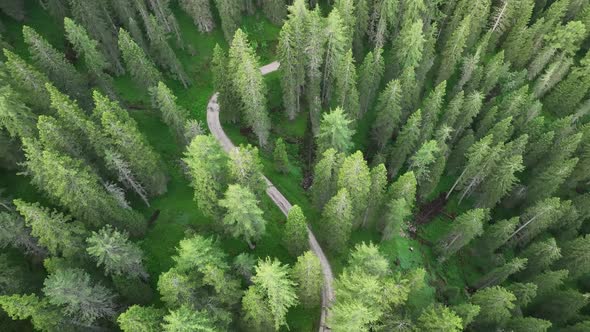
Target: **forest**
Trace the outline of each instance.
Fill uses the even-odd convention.
[[[210,332],[214,331],[427,332],[590,332],[590,0],[0,0],[0,331],[37,331]]]

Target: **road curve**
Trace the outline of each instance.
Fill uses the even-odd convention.
[[[322,292],[322,308],[319,332],[330,331],[326,324],[326,320],[328,313],[328,309],[335,297],[333,286],[333,274],[330,264],[312,231],[308,228],[309,246],[319,259],[321,266],[324,280]],[[215,93],[210,99],[207,106],[207,121],[208,127],[211,133],[219,142],[224,150],[228,153],[235,147],[223,130],[220,123],[219,116],[220,107],[217,101],[218,93]],[[268,178],[264,177],[267,184],[267,194],[279,208],[286,217],[292,206],[288,201],[271,182]],[[261,73],[264,75],[276,71],[279,67],[279,62],[275,61],[260,68]]]

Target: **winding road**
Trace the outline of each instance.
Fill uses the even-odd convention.
[[[310,248],[320,260],[324,282],[322,292],[322,309],[319,330],[320,332],[327,331],[331,330],[326,324],[326,319],[328,314],[328,310],[335,297],[333,286],[333,274],[330,264],[312,231],[307,227]],[[207,121],[208,127],[213,136],[219,141],[223,149],[228,153],[235,147],[223,130],[220,123],[219,116],[220,108],[217,102],[218,93],[215,93],[210,99],[207,106]],[[271,182],[268,178],[264,177],[267,184],[267,194],[279,208],[286,217],[292,206],[288,201]],[[263,75],[276,71],[279,67],[280,63],[276,61],[259,68]]]

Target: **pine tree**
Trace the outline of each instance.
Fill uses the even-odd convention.
[[[196,311],[185,305],[184,305],[174,310],[170,310],[169,314],[163,317],[163,323],[161,324],[163,331],[168,332],[195,331],[215,331],[215,326],[211,319],[211,314],[204,310]]]
[[[42,258],[47,255],[47,251],[39,245],[38,241],[31,235],[31,230],[25,225],[25,221],[17,214],[5,212],[0,212],[0,248],[12,247],[21,250],[27,254],[31,254],[37,257]]]
[[[215,27],[215,22],[212,11],[210,7],[210,1],[206,0],[181,0],[179,2],[182,9],[193,19],[194,23],[197,27],[200,32],[211,32]]]
[[[398,11],[400,10],[399,5],[399,1],[393,0],[383,0],[374,4],[370,20],[370,24],[369,37],[374,44],[376,48],[382,48],[389,36],[388,35],[397,25]]]
[[[240,17],[240,5],[236,1],[230,0],[214,0],[217,7],[221,21],[221,26],[225,37],[228,42],[234,38],[234,34],[238,28],[241,20]]]
[[[116,96],[113,85],[113,78],[106,72],[109,68],[109,64],[106,58],[98,49],[98,42],[91,38],[90,37],[85,29],[69,18],[65,17],[64,23],[67,39],[73,46],[77,54],[84,58],[84,62],[93,79],[103,92],[107,94],[112,98]]]
[[[557,190],[567,179],[574,169],[579,159],[574,157],[563,161],[557,160],[542,171],[537,173],[530,181],[527,190],[527,201],[532,203],[543,199],[552,196]]]
[[[258,61],[251,46],[249,44],[245,34],[242,30],[238,29],[232,42],[229,54],[229,65],[230,71],[234,74],[233,79],[234,86],[243,106],[244,117],[246,124],[253,128],[261,147],[266,146],[268,139],[270,128],[270,122],[266,108],[266,88],[259,67]]]
[[[506,194],[510,192],[519,181],[515,174],[524,171],[523,159],[521,155],[515,155],[500,160],[495,170],[491,173],[490,178],[483,183],[481,189],[482,194],[478,198],[478,206],[486,208],[492,208],[496,206]]]
[[[558,246],[554,238],[549,238],[543,241],[540,240],[533,243],[526,248],[520,255],[528,260],[526,269],[524,272],[528,275],[537,275],[550,267],[552,263],[561,258],[561,250]]]
[[[230,180],[248,189],[260,198],[261,198],[267,188],[267,184],[262,174],[262,169],[263,167],[258,154],[258,149],[250,145],[244,146],[242,145],[234,149],[229,154],[230,158],[229,169]]]
[[[407,158],[414,150],[420,139],[420,131],[422,119],[422,114],[421,110],[416,110],[409,118],[402,128],[399,135],[394,143],[392,151],[390,155],[390,160],[388,170],[390,176],[395,176],[405,163]]]
[[[95,94],[95,104],[97,109],[101,109],[107,106],[111,106],[111,110],[106,110],[102,112],[101,117],[102,128],[105,135],[118,153],[128,162],[131,169],[138,181],[144,185],[147,192],[152,196],[160,195],[166,192],[167,188],[167,178],[161,167],[159,157],[148,143],[144,136],[138,130],[137,125],[117,104],[110,101],[105,97]],[[113,112],[118,109],[119,112]]]
[[[4,66],[8,74],[13,87],[18,91],[25,102],[37,108],[45,110],[49,109],[50,101],[48,92],[45,88],[45,84],[49,82],[48,78],[43,74],[30,65],[16,54],[6,49],[2,50],[6,58]]]
[[[335,79],[334,90],[334,96],[336,105],[343,108],[351,119],[360,119],[362,113],[359,104],[359,93],[356,86],[357,84],[357,75],[353,57],[352,54],[352,50],[349,49],[344,56],[340,58],[334,72]]]
[[[270,21],[276,25],[280,25],[285,17],[287,12],[286,8],[287,6],[284,0],[262,0],[262,9],[265,14]]]
[[[185,153],[184,161],[187,165],[189,170],[188,174],[191,180],[191,184],[195,191],[195,200],[200,208],[207,216],[214,217],[221,217],[221,212],[217,205],[218,200],[221,198],[225,190],[228,179],[228,157],[214,137],[201,135],[195,137]]]
[[[358,91],[359,95],[360,111],[361,116],[365,114],[373,104],[378,89],[384,72],[384,62],[382,54],[383,53],[382,49],[376,49],[373,51],[368,53],[365,57],[359,71]]]
[[[338,9],[333,9],[328,16],[326,23],[326,41],[324,61],[324,67],[322,71],[323,75],[321,89],[321,98],[323,105],[328,105],[330,100],[331,100],[334,87],[334,82],[336,78],[336,73],[343,57],[344,57],[347,50],[346,45],[346,37],[344,34],[344,24],[339,12]]]
[[[120,54],[117,47],[116,32],[116,27],[112,22],[112,18],[105,3],[101,2],[89,2],[81,0],[68,0],[70,9],[74,20],[86,28],[90,36],[94,39],[100,42],[103,47],[108,58],[108,63],[112,65],[117,74],[122,74],[124,70],[120,60]]]
[[[92,284],[89,274],[80,269],[59,269],[47,277],[44,283],[43,293],[46,295],[50,303],[62,307],[65,314],[86,324],[91,324],[98,319],[111,317],[115,315],[115,310],[114,295],[110,290],[99,284]]]
[[[283,237],[285,245],[291,254],[295,256],[299,255],[309,248],[307,222],[304,214],[300,207],[294,204],[290,209],[288,214]]]
[[[343,188],[339,190],[337,194],[331,199],[328,202],[324,208],[322,214],[323,224],[325,228],[325,234],[331,234],[327,239],[328,246],[334,250],[338,251],[342,251],[346,245],[351,233],[353,224],[353,216],[351,199],[347,190]]]
[[[252,278],[253,285],[249,287],[242,301],[242,307],[245,313],[245,320],[259,329],[263,324],[259,323],[266,321],[277,330],[284,325],[288,327],[286,320],[286,315],[289,308],[299,303],[296,294],[295,283],[291,279],[288,266],[282,264],[277,260],[272,260],[268,257],[264,260],[260,260],[256,267],[256,274]],[[257,317],[257,312],[263,311],[266,317]]]
[[[128,240],[128,234],[124,232],[120,232],[108,225],[97,232],[92,232],[91,236],[86,239],[88,246],[86,250],[93,260],[95,260],[99,267],[104,265],[105,274],[114,276],[123,275],[129,278],[139,278],[146,279],[148,275],[143,265],[143,252],[139,247]]]
[[[363,221],[363,226],[367,227],[367,222],[380,213],[384,205],[386,196],[387,176],[387,171],[383,163],[378,165],[371,168],[370,175],[371,183],[369,192],[373,195],[369,201],[365,210]]]
[[[446,42],[442,54],[442,58],[437,78],[437,82],[441,82],[447,80],[452,76],[464,50],[470,31],[470,27],[472,18],[471,14],[466,16],[452,33],[450,37]]]
[[[86,231],[82,223],[76,221],[72,221],[70,216],[58,212],[41,206],[39,203],[30,203],[20,200],[13,200],[17,210],[24,218],[27,226],[31,228],[31,234],[39,239],[39,243],[46,248],[53,255],[57,255],[61,254],[65,257],[72,257],[78,254],[83,247],[83,241]]]
[[[369,202],[371,186],[371,175],[367,163],[364,159],[362,152],[358,151],[353,154],[345,158],[339,170],[338,177],[338,189],[345,189],[348,191],[352,209],[353,218],[355,226],[360,225]]]
[[[526,209],[520,218],[520,225],[515,231],[510,234],[509,239],[516,237],[513,241],[523,244],[530,242],[533,238],[547,229],[557,221],[562,216],[566,206],[572,202],[566,201],[562,202],[557,196],[539,201],[534,205]]]
[[[322,209],[327,202],[337,191],[337,178],[342,161],[344,157],[342,153],[337,153],[335,149],[330,148],[323,153],[321,158],[315,166],[314,169],[314,180],[311,188],[312,200],[318,209]]]
[[[31,57],[36,67],[41,69],[51,80],[55,84],[61,89],[65,90],[75,98],[81,98],[85,96],[85,89],[86,83],[71,63],[66,60],[65,55],[56,49],[45,39],[33,29],[27,26],[23,26],[23,34],[25,42],[28,46]]]
[[[320,114],[322,110],[322,78],[323,80],[322,68],[324,57],[326,39],[324,34],[319,33],[315,33],[307,36],[305,40],[304,59],[306,75],[306,87],[305,92],[310,115],[313,135],[317,135],[319,128],[320,118]],[[307,19],[307,23],[308,31],[321,31],[325,29],[323,20],[318,6],[316,9],[308,12]]]
[[[362,54],[364,54],[364,47],[369,28],[369,23],[370,15],[369,11],[372,6],[372,2],[365,0],[359,0],[355,2],[355,23],[353,37],[353,50],[355,58],[358,59],[362,58]]]
[[[568,242],[565,242],[563,246],[562,257],[558,264],[562,267],[567,268],[571,277],[573,278],[577,278],[589,272],[590,270],[590,264],[588,264],[588,249],[590,246],[590,236],[585,235]]]
[[[313,308],[319,306],[321,302],[321,295],[323,284],[323,277],[320,262],[317,256],[312,251],[307,251],[299,256],[296,263],[293,268],[293,278],[297,284],[297,296],[302,305],[306,308]]]
[[[589,300],[587,294],[582,293],[575,289],[568,289],[555,291],[548,295],[549,302],[536,306],[536,314],[543,318],[552,321],[556,325],[562,325],[577,316],[582,308],[588,304]]]
[[[25,295],[17,294],[12,295],[0,295],[0,305],[9,317],[15,320],[30,320],[35,329],[41,331],[53,331],[69,327],[66,323],[60,308],[49,303],[46,298],[41,298],[34,294]]]
[[[587,53],[584,58],[581,59],[579,65],[573,68],[567,76],[560,82],[554,88],[544,99],[544,108],[559,116],[570,114],[573,112],[583,99],[585,94],[581,91],[590,88],[590,81],[588,78],[588,72],[590,69],[590,53]]]
[[[352,122],[344,112],[342,108],[338,107],[325,114],[324,114],[321,121],[318,135],[316,136],[318,149],[317,150],[317,154],[322,153],[332,148],[339,152],[347,153],[353,146],[352,137],[355,132],[351,127]]]
[[[119,31],[118,44],[127,69],[137,84],[147,89],[156,86],[158,82],[162,80],[162,75],[156,68],[154,64],[147,56],[144,52],[132,38],[127,31],[122,28]]]
[[[67,206],[71,213],[76,219],[86,222],[91,225],[97,226],[108,223],[114,223],[118,225],[124,225],[134,232],[140,231],[142,221],[138,215],[132,211],[121,208],[118,203],[103,187],[98,176],[89,168],[78,161],[49,150],[42,150],[34,140],[24,140],[24,149],[27,160],[26,165],[34,185],[45,192],[63,206]],[[83,201],[79,197],[84,197]]]
[[[517,227],[519,220],[518,216],[513,218],[501,220],[494,223],[486,228],[482,236],[478,242],[478,247],[481,251],[481,255],[491,254],[503,245],[509,239],[511,235]]]
[[[154,106],[158,108],[164,121],[174,133],[178,141],[182,144],[191,143],[185,141],[184,136],[185,123],[187,122],[187,111],[179,105],[177,103],[177,99],[173,92],[162,82],[159,82],[158,85],[151,90],[152,97],[154,101]]]
[[[476,282],[475,285],[476,288],[480,289],[501,284],[511,275],[523,270],[526,267],[528,259],[524,258],[515,258],[503,265],[495,268],[490,271]]]
[[[414,174],[418,183],[419,187],[423,186],[430,178],[432,165],[434,164],[437,158],[436,156],[440,150],[436,141],[435,140],[431,140],[424,143],[420,148],[409,160],[409,168]]]
[[[406,224],[408,217],[410,217],[412,213],[411,209],[406,199],[402,198],[396,198],[391,201],[388,206],[387,211],[385,218],[384,226],[382,234],[382,240],[386,240],[390,239],[394,237],[401,236],[406,232]]]
[[[164,310],[162,309],[151,307],[144,307],[137,305],[131,305],[125,312],[121,313],[117,319],[117,322],[122,331],[127,332],[156,332],[160,331],[161,322],[164,315]]]
[[[223,199],[219,200],[219,206],[223,207],[227,211],[222,221],[226,231],[236,238],[242,237],[252,250],[255,246],[252,242],[257,240],[265,233],[266,221],[263,217],[263,212],[258,206],[258,201],[252,192],[248,188],[237,185],[230,185],[227,190]]]
[[[20,95],[9,86],[4,86],[0,88],[0,128],[4,128],[10,137],[15,138],[32,137],[35,135],[36,119],[36,115],[21,100]]]
[[[304,31],[301,26],[301,22],[304,18],[297,17],[298,11],[290,15],[290,19],[284,24],[281,30],[278,47],[278,54],[281,64],[280,69],[282,73],[281,80],[281,84],[283,91],[283,98],[288,118],[292,121],[301,110],[300,99],[305,81],[305,74],[302,59],[301,45],[296,44],[302,41],[301,35]]]
[[[489,218],[489,210],[483,209],[472,209],[458,216],[452,225],[452,227],[448,234],[441,239],[436,246],[436,250],[439,254],[439,260],[444,261],[461,249],[475,238],[483,234],[483,225]]]
[[[417,323],[417,329],[424,331],[433,331],[437,330],[458,332],[463,330],[462,320],[450,309],[441,305],[437,306],[433,305],[423,311],[419,317]]]
[[[377,143],[378,147],[382,150],[387,144],[393,135],[393,134],[399,127],[402,113],[401,104],[401,99],[402,91],[400,83],[397,79],[389,82],[385,89],[380,94],[376,108],[377,115],[372,128],[372,133]]]
[[[510,292],[504,288],[499,286],[494,286],[478,290],[471,299],[472,303],[480,307],[480,312],[475,320],[475,324],[480,327],[492,326],[496,326],[506,322],[511,316],[511,311],[515,305],[516,297]]]
[[[420,143],[423,143],[427,141],[431,138],[438,123],[444,101],[445,92],[446,88],[446,81],[444,81],[439,84],[436,87],[429,95],[424,102],[422,106],[422,127],[421,134]]]
[[[289,162],[285,144],[284,140],[282,138],[278,138],[275,143],[275,145],[273,153],[273,157],[275,165],[275,169],[279,172],[284,174],[288,173],[289,169]]]
[[[397,72],[400,73],[404,70],[409,69],[416,70],[422,60],[425,39],[423,33],[423,23],[421,19],[418,19],[412,22],[407,20],[402,24],[399,37],[394,40],[394,67],[397,68]]]
[[[417,183],[416,178],[413,172],[409,171],[399,177],[395,182],[391,184],[387,194],[393,199],[401,198],[405,199],[410,209],[414,208],[416,200],[416,191]]]
[[[224,110],[220,114],[224,120],[234,123],[238,121],[240,117],[240,102],[236,92],[235,87],[231,79],[226,79],[229,75],[228,58],[223,49],[217,43],[213,51],[212,65],[213,85],[218,92],[217,95],[217,101],[221,110]]]

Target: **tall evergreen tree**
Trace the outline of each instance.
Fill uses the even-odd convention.
[[[330,234],[327,240],[329,247],[337,251],[342,251],[344,248],[351,234],[353,223],[353,216],[352,205],[349,193],[345,188],[339,190],[337,194],[329,200],[323,210],[322,217],[324,226],[327,234]]]
[[[159,109],[163,120],[170,128],[174,133],[177,139],[177,141],[183,144],[187,143],[184,136],[185,126],[188,116],[188,112],[177,103],[177,99],[173,92],[162,82],[159,82],[158,85],[151,90],[152,97],[155,105]]]
[[[244,146],[242,145],[229,152],[230,158],[229,170],[230,180],[250,190],[260,198],[266,190],[267,184],[262,174],[262,169],[263,167],[258,154],[258,149],[250,145]]]
[[[36,115],[21,100],[20,95],[9,86],[4,86],[0,88],[0,128],[4,128],[10,137],[15,138],[32,137],[35,135],[36,119]]]
[[[352,55],[352,51],[349,49],[344,56],[340,58],[338,64],[334,73],[335,77],[334,96],[336,105],[344,109],[352,119],[359,119],[362,115],[359,104],[359,93],[357,89],[357,75],[353,57]]]
[[[368,53],[365,57],[359,71],[358,94],[359,92],[360,114],[362,115],[366,113],[373,103],[384,72],[384,62],[382,54],[382,49],[376,49],[373,51]]]
[[[236,94],[236,90],[232,80],[231,79],[227,79],[229,75],[229,60],[223,49],[217,43],[213,51],[212,65],[213,85],[216,89],[218,91],[216,100],[223,112],[219,113],[222,117],[222,121],[237,122],[240,118],[240,102],[239,98]]]
[[[483,234],[483,225],[489,218],[489,210],[483,209],[473,209],[462,214],[456,218],[449,233],[438,242],[436,249],[439,254],[439,260],[444,261],[470,242],[475,238]]]
[[[49,109],[50,101],[49,94],[44,85],[49,82],[48,78],[29,64],[16,54],[6,49],[3,50],[6,59],[4,67],[9,75],[10,81],[15,89],[20,93],[24,101],[33,106],[40,109]]]
[[[355,226],[359,226],[362,221],[369,202],[371,186],[371,175],[367,163],[364,159],[362,152],[358,151],[353,154],[345,158],[339,170],[338,177],[338,188],[347,190],[349,194],[349,198],[351,203],[353,217]]]
[[[416,110],[409,118],[401,129],[400,133],[395,142],[390,156],[390,160],[388,170],[390,176],[395,176],[405,163],[407,158],[414,150],[420,139],[420,130],[422,119],[422,114],[421,110]]]
[[[157,85],[158,82],[162,80],[162,75],[156,68],[154,64],[147,56],[144,52],[132,38],[127,31],[122,28],[119,31],[119,35],[118,44],[121,51],[122,57],[128,70],[136,83],[147,89]]]
[[[314,167],[314,180],[311,188],[312,200],[318,209],[322,209],[327,202],[337,191],[337,178],[344,156],[332,148],[331,148],[323,152],[321,158]]]
[[[247,188],[236,184],[229,186],[225,194],[224,198],[219,201],[219,205],[227,211],[222,221],[228,233],[235,237],[242,237],[252,250],[255,246],[253,242],[259,239],[265,233],[266,221],[263,217],[263,212],[258,206],[258,201],[252,192]]]
[[[515,258],[503,265],[495,268],[490,271],[485,275],[478,280],[475,284],[476,288],[480,289],[483,288],[498,285],[502,283],[511,275],[518,272],[523,270],[526,266],[528,260],[525,258]]]
[[[321,295],[323,283],[323,277],[320,262],[317,256],[312,251],[307,251],[298,257],[293,269],[293,277],[297,284],[297,296],[302,305],[307,308],[313,308],[318,306],[321,301]]]
[[[241,10],[240,6],[236,1],[230,0],[214,0],[217,7],[221,21],[221,26],[225,37],[227,41],[231,41],[234,35],[240,24],[240,10]]]
[[[117,322],[122,331],[127,332],[155,332],[160,331],[161,322],[164,315],[164,310],[162,309],[151,307],[144,307],[137,305],[132,305],[124,312],[119,315],[117,319]]]
[[[401,116],[402,115],[401,102],[402,89],[399,80],[394,80],[389,82],[385,89],[381,93],[379,97],[376,109],[377,115],[372,128],[372,133],[380,149],[384,148],[392,137],[394,132],[399,128]]]
[[[352,120],[350,120],[344,112],[342,108],[338,107],[323,115],[320,125],[319,132],[316,137],[317,138],[318,154],[322,153],[331,148],[335,149],[338,152],[347,152],[353,147],[352,137],[355,132],[351,127]]]
[[[302,210],[299,206],[295,205],[289,210],[284,232],[284,243],[292,255],[299,255],[309,248],[307,222]]]
[[[344,34],[344,24],[341,16],[337,9],[333,9],[328,16],[326,23],[326,35],[324,63],[321,90],[322,88],[321,98],[323,105],[328,105],[332,97],[336,75],[342,59],[345,55],[347,49],[346,46],[346,37]]]
[[[232,42],[229,54],[229,65],[230,71],[234,73],[233,80],[238,95],[241,101],[245,122],[252,128],[258,139],[259,145],[263,147],[267,144],[270,128],[270,120],[269,120],[266,102],[266,88],[259,67],[258,60],[248,42],[245,34],[242,30],[238,29]]]
[[[194,23],[201,32],[211,32],[215,27],[215,22],[212,11],[210,7],[210,1],[204,0],[181,0],[179,2],[182,9],[193,19]]]
[[[326,38],[328,36],[320,33],[309,34],[305,40],[304,59],[306,74],[306,87],[305,92],[308,105],[313,134],[317,135],[319,128],[320,118],[320,114],[322,110],[322,83],[323,77],[322,68],[324,57]],[[308,31],[321,31],[325,29],[323,20],[318,6],[316,9],[308,13],[307,20]]]

